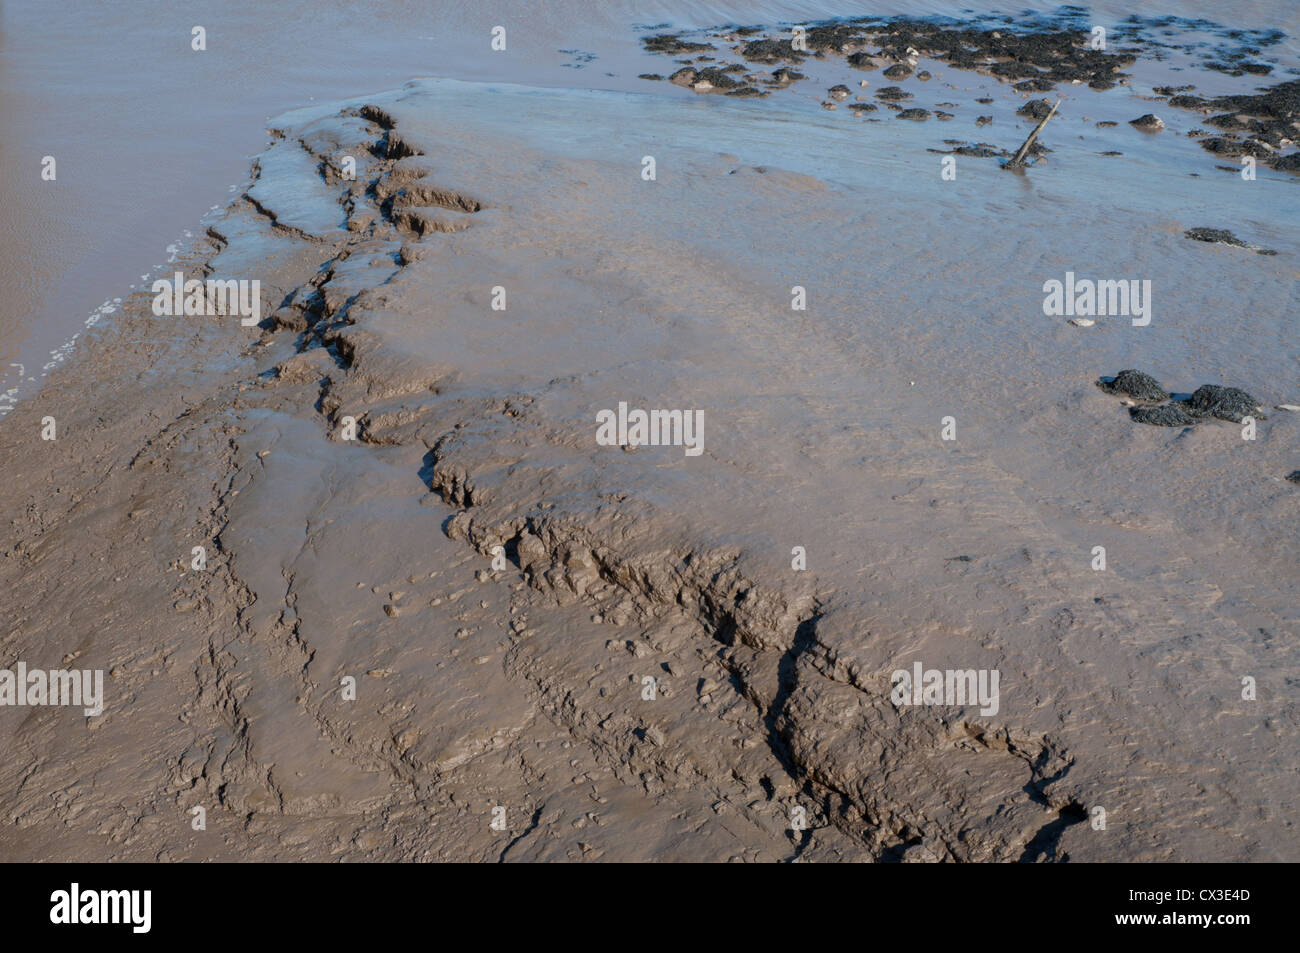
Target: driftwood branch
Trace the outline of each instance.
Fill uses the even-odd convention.
[[[1052,106],[1048,114],[1043,118],[1029,135],[1012,160],[1006,164],[1005,168],[1019,168],[1023,166],[1025,157],[1034,142],[1047,123],[1051,119],[1062,100],[1058,99]]]

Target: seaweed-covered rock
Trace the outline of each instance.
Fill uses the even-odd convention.
[[[794,49],[791,39],[762,39],[750,41],[741,49],[741,56],[746,60],[768,64],[773,64],[785,61],[800,63],[808,54]]]
[[[883,75],[887,78],[893,80],[902,80],[911,76],[913,72],[911,67],[902,63],[897,63],[884,70]]]
[[[1236,237],[1230,230],[1198,227],[1186,230],[1184,234],[1187,238],[1202,242],[1222,244],[1243,248],[1248,247],[1246,243]]]
[[[648,52],[669,55],[678,55],[690,52],[711,51],[715,48],[711,44],[682,40],[678,34],[665,33],[643,38],[642,42]]]
[[[698,83],[707,83],[717,89],[733,89],[745,85],[734,78],[731,74],[733,70],[726,68],[709,67],[699,70]]]
[[[979,143],[975,144],[963,143],[953,148],[952,152],[958,155],[982,158],[1008,157],[1009,153],[1005,150],[988,143]]]
[[[745,85],[730,74],[735,71],[731,68],[706,67],[698,70],[691,67],[683,67],[669,77],[669,81],[677,85],[693,89],[698,92],[706,92],[714,90],[724,91],[739,89]]]
[[[878,98],[889,101],[898,101],[912,99],[912,94],[896,86],[888,86],[880,88],[875,94]]]
[[[1030,117],[1039,120],[1045,118],[1051,111],[1053,105],[1046,100],[1039,99],[1027,102],[1021,108],[1016,111],[1018,115]]]
[[[1300,470],[1294,470],[1285,478],[1289,481],[1300,485]]]
[[[1152,132],[1162,131],[1165,127],[1165,123],[1158,116],[1149,113],[1130,121],[1129,124],[1140,130]]]
[[[917,121],[924,121],[930,118],[931,114],[928,110],[921,108],[910,108],[901,111],[896,114],[895,118]]]
[[[1280,171],[1295,173],[1300,173],[1300,152],[1283,156],[1278,158],[1272,162],[1272,167]]]
[[[1196,390],[1186,402],[1192,412],[1234,422],[1240,422],[1243,417],[1249,415],[1258,415],[1260,408],[1260,402],[1244,391],[1237,388],[1214,385],[1203,385]]]
[[[1219,156],[1228,157],[1237,157],[1243,155],[1244,151],[1241,143],[1233,139],[1217,136],[1198,139],[1200,146],[1207,151]]]
[[[1019,92],[1047,92],[1054,88],[1055,83],[1049,79],[1039,77],[1035,77],[1013,84],[1013,88]]]
[[[693,68],[687,67],[683,67],[669,76],[669,81],[677,85],[689,88],[693,86],[697,80],[697,72]]]
[[[1188,413],[1186,409],[1179,403],[1171,403],[1155,407],[1135,407],[1130,409],[1130,416],[1136,422],[1157,426],[1172,427],[1195,425],[1197,418]]]
[[[1265,255],[1275,255],[1276,251],[1246,242],[1240,239],[1227,229],[1219,229],[1198,227],[1184,231],[1184,237],[1198,241],[1216,244],[1222,244],[1254,251],[1258,254]]]
[[[1124,394],[1136,400],[1152,402],[1166,401],[1170,396],[1155,378],[1143,372],[1133,369],[1121,370],[1110,382],[1098,380],[1097,385],[1104,391],[1111,394]]]

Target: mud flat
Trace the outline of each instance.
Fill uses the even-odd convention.
[[[188,274],[259,278],[266,321],[250,330],[233,318],[154,318],[145,293],[4,421],[3,663],[105,669],[106,713],[0,708],[2,851],[8,859],[775,860],[1296,860],[1297,488],[1291,483],[1298,416],[1271,414],[1248,445],[1228,423],[1183,431],[1133,426],[1093,381],[1114,367],[1152,367],[1170,387],[1185,379],[1238,381],[1266,405],[1295,399],[1293,305],[1270,290],[1295,281],[1295,236],[1265,219],[1253,226],[1280,254],[1260,257],[1184,239],[1178,215],[1092,204],[1088,184],[1039,178],[1038,193],[994,168],[963,203],[934,202],[937,175],[914,176],[892,147],[865,148],[846,167],[831,113],[794,137],[787,116],[650,98],[423,80],[393,93],[282,116],[252,181],[184,264]],[[1089,332],[1043,320],[1041,283],[1081,259],[1097,274],[1142,274],[1167,291],[1148,330],[1111,318]],[[597,415],[621,406],[703,412],[702,450],[598,443]],[[998,672],[998,704],[896,701],[894,672]],[[641,177],[646,152],[656,155],[657,179]],[[1104,242],[1079,237],[1083,214]]]

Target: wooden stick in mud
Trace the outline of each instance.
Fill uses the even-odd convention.
[[[1026,154],[1041,131],[1052,117],[1062,100],[1058,99],[1052,106],[1049,112],[1029,135],[1013,159],[1008,163],[1006,167],[1015,168],[1021,167]]]

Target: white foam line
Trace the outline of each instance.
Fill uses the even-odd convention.
[[[41,380],[68,358],[83,332],[77,332],[62,344],[49,352],[51,358],[43,365],[39,374],[25,378],[25,383]],[[17,403],[17,395],[24,382],[25,367],[19,363],[10,363],[8,367],[17,369],[16,384],[0,393],[0,419],[12,411]],[[116,314],[123,302],[122,296],[106,300],[91,312],[83,324],[86,329],[96,326],[102,318]],[[182,247],[194,238],[193,231],[185,230],[182,238],[166,246],[166,252],[170,255],[166,264],[177,262]],[[129,286],[129,293],[148,285],[151,277],[160,273],[164,268],[165,264],[156,264],[150,273],[140,276],[141,284]]]

